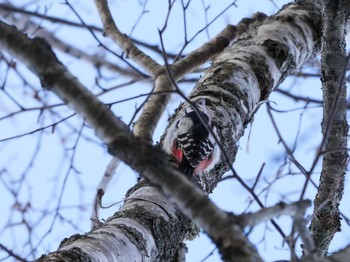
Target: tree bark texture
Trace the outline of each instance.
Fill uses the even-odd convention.
[[[189,232],[193,231],[190,227],[193,225],[182,213],[175,209],[173,204],[168,201],[160,192],[153,187],[145,185],[143,187],[131,189],[128,193],[123,207],[105,222],[101,227],[94,230],[83,235],[74,235],[62,241],[58,251],[43,256],[36,261],[114,261],[120,262],[139,261],[172,261],[177,254],[179,244]]]
[[[109,146],[110,152],[135,169],[156,188],[152,187],[143,180],[128,193],[124,206],[101,227],[84,235],[76,235],[64,241],[58,251],[41,258],[41,261],[57,261],[67,254],[78,257],[83,261],[133,261],[170,261],[175,257],[180,244],[186,237],[196,232],[190,221],[177,210],[178,208],[205,230],[218,247],[222,256],[225,261],[261,261],[260,257],[252,245],[248,242],[235,222],[226,213],[219,210],[199,191],[194,190],[190,183],[170,166],[164,154],[148,145],[144,145],[131,136],[129,130],[117,119],[109,121],[114,117],[110,111],[91,97],[74,78],[65,72],[59,62],[55,61],[57,68],[49,64],[41,64],[47,57],[36,56],[32,54],[16,54],[17,58],[23,61],[41,77],[42,83],[59,96],[94,128],[98,137]],[[281,11],[262,22],[254,25],[233,44],[219,55],[197,84],[188,99],[195,104],[204,101],[218,131],[218,139],[222,146],[220,160],[212,171],[203,178],[194,178],[195,182],[207,193],[211,192],[223,174],[229,169],[235,158],[237,151],[237,142],[260,105],[265,102],[269,95],[287,76],[300,67],[318,51],[321,31],[321,14],[314,5],[296,3],[284,7]],[[183,103],[169,121],[170,126],[183,116],[185,111],[191,105]],[[12,53],[16,53],[15,46],[0,38],[0,47]],[[54,78],[57,71],[61,74],[59,79],[64,82],[58,84]],[[38,49],[39,53],[51,53],[48,48]],[[6,32],[1,27],[0,32]],[[223,152],[227,154],[228,162]],[[135,256],[130,260],[130,254]]]
[[[323,91],[324,111],[323,116],[322,131],[324,138],[324,143],[322,148],[319,149],[323,151],[323,162],[318,191],[314,203],[315,207],[314,212],[314,216],[310,227],[319,256],[325,256],[335,233],[341,230],[341,220],[339,210],[339,206],[344,190],[345,173],[348,160],[347,145],[348,126],[346,112],[347,103],[345,82],[344,74],[348,60],[345,55],[345,32],[346,22],[349,16],[349,10],[350,4],[343,1],[323,1],[323,18],[322,55],[322,79],[321,77]]]
[[[174,203],[189,217],[205,229],[212,239],[218,246],[222,255],[226,259],[235,259],[239,261],[262,261],[253,246],[249,243],[237,225],[233,224],[230,215],[217,208],[202,192],[170,165],[167,156],[160,149],[144,143],[133,136],[124,123],[114,116],[111,111],[83,86],[58,60],[46,42],[42,39],[30,39],[22,33],[0,21],[0,30],[3,34],[0,38],[0,47],[4,49],[25,64],[40,77],[43,86],[57,95],[70,107],[82,117],[94,128],[97,136],[108,145],[110,152],[139,172],[161,191],[163,195],[172,201],[171,209]],[[144,255],[152,261],[161,261],[166,256],[174,255],[177,251],[167,247],[163,249],[158,248],[158,252]],[[174,246],[179,247],[180,242],[175,235],[182,235],[181,240],[193,230],[187,230],[182,234],[182,227],[173,227],[174,223],[170,222],[173,230],[169,230],[169,238]],[[75,248],[75,241],[69,241],[69,249],[75,256],[77,251],[85,253],[84,258],[89,257],[90,245],[86,247],[78,243]],[[52,254],[54,258],[59,257],[63,254],[67,254],[67,250],[60,250]],[[149,224],[154,224],[157,217],[151,215],[161,216],[159,212],[149,215],[152,219]],[[110,254],[114,250],[106,249],[98,249],[97,252]],[[139,233],[139,237],[146,231],[155,236],[152,230],[146,230]],[[44,261],[52,261],[50,255],[43,257]],[[161,202],[154,202],[155,205],[162,206]],[[158,241],[164,241],[163,237],[159,237]],[[140,199],[147,199],[146,196]],[[99,237],[93,240],[98,241]],[[236,250],[240,250],[239,255]]]
[[[198,82],[188,99],[194,104],[204,102],[218,132],[218,139],[222,145],[221,152],[226,152],[226,156],[221,153],[221,159],[210,173],[203,177],[194,177],[193,179],[205,192],[211,192],[224,173],[228,171],[235,158],[238,147],[237,142],[243,134],[245,128],[251,121],[254,114],[262,103],[266,102],[269,95],[289,74],[298,69],[311,57],[318,51],[321,31],[320,18],[320,13],[311,5],[292,4],[287,6],[275,15],[264,20],[261,24],[253,25],[250,30],[224,51],[218,55],[212,65]],[[185,115],[185,110],[192,106],[188,103],[183,103],[169,121],[169,127],[174,124]],[[165,142],[169,134],[165,133],[163,137]],[[169,145],[163,144],[164,149],[169,149]]]

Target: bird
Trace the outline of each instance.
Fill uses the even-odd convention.
[[[187,112],[186,110],[184,115],[172,125],[168,128],[167,135],[163,143],[167,152],[169,152],[177,164],[177,169],[188,177],[198,174],[203,174],[216,158],[213,154],[216,152],[214,149],[216,143],[214,138],[209,131],[209,128],[215,131],[215,128],[208,113],[200,110],[194,110]]]

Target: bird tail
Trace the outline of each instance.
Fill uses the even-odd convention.
[[[188,177],[192,177],[195,168],[193,167],[192,166],[185,156],[184,156],[179,166],[178,165],[178,170],[184,174]]]

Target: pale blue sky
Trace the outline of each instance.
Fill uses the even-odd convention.
[[[51,128],[42,133],[0,143],[0,167],[8,169],[2,176],[3,180],[10,184],[21,177],[39,143],[40,150],[23,184],[18,198],[23,204],[29,201],[33,209],[26,214],[26,219],[34,223],[40,218],[42,209],[52,212],[56,209],[65,178],[67,179],[61,202],[61,213],[65,218],[65,222],[61,222],[59,218],[45,217],[33,233],[32,242],[35,247],[54,222],[51,234],[47,235],[39,245],[36,257],[46,252],[55,250],[62,239],[76,233],[88,232],[90,225],[89,219],[91,204],[96,187],[110,159],[105,147],[95,138],[93,133],[88,127],[84,127],[84,135],[94,142],[81,139],[78,144],[73,162],[79,174],[68,168],[73,155],[70,149],[75,143],[77,137],[69,126],[61,124],[52,135]],[[262,165],[266,161],[261,183],[257,188],[261,190],[276,177],[281,163],[276,161],[284,157],[284,149],[278,140],[266,113],[266,109],[263,105],[256,115],[252,126],[248,127],[244,136],[239,143],[240,147],[234,167],[242,178],[251,184]],[[10,207],[14,206],[12,194],[0,183],[1,200],[0,209],[4,211],[0,218],[0,242],[25,256],[30,248],[27,242],[27,231],[24,226],[3,230],[10,216],[12,222],[20,222],[22,217]],[[321,137],[320,133],[321,109],[317,108],[306,110],[302,119],[299,140],[304,145],[296,150],[295,155],[302,164],[309,168]],[[225,210],[239,214],[245,210],[251,197],[234,179],[218,184],[211,197],[216,204]],[[159,1],[151,0],[146,7],[150,12],[144,15],[132,34],[135,38],[159,45],[158,28],[163,26],[167,1]],[[210,37],[214,36],[229,23],[235,24],[241,19],[258,11],[271,14],[278,10],[271,1],[241,1],[236,1],[237,7],[232,7],[208,29]],[[268,261],[289,258],[288,248],[282,245],[282,241],[269,222],[267,231],[265,225],[256,227],[249,238],[254,244],[258,244],[259,253]],[[40,119],[36,110],[0,122],[0,139],[19,134],[25,133],[60,119],[45,113]],[[282,179],[271,189],[268,199],[261,198],[267,206],[273,205],[282,200],[289,201],[298,199],[300,190],[305,178],[299,174]],[[69,29],[42,20],[42,25],[55,31],[57,36],[93,55],[99,49],[96,42],[87,31],[76,29]],[[130,32],[141,11],[139,1],[115,0],[110,2],[115,19],[121,31],[126,33]],[[125,193],[136,181],[137,174],[122,163],[104,198],[105,204],[111,204],[122,200]],[[95,68],[60,52],[56,52],[60,59],[85,86],[95,93],[100,92],[95,83],[96,72]],[[179,2],[171,15],[164,39],[166,48],[177,53],[183,44],[182,14]],[[292,89],[294,93],[321,99],[320,81],[316,78],[294,80],[290,77],[280,86],[287,90]],[[292,145],[297,134],[299,119],[302,109],[287,113],[275,115],[279,127],[288,143]],[[152,84],[145,81],[129,85],[100,97],[105,102],[110,102],[151,91]],[[204,233],[196,240],[187,243],[189,250],[187,258],[189,262],[200,262],[214,247]],[[7,90],[26,107],[38,106],[30,90],[26,94],[15,74],[10,71]],[[40,13],[46,10],[48,15],[63,17],[69,20],[78,21],[70,9],[59,0],[38,1]],[[189,9],[187,22],[189,38],[205,25],[201,0],[194,0]],[[88,24],[101,25],[92,1],[74,0],[70,2]],[[111,109],[128,124],[136,107],[144,100],[140,98],[125,103],[117,104]],[[302,107],[303,103],[295,104],[292,100],[274,93],[270,98],[275,108],[285,110]],[[175,96],[157,128],[154,138],[156,142],[164,130],[168,116],[181,100]],[[18,109],[4,94],[0,92],[0,117]],[[232,1],[204,1],[206,5],[211,5],[208,14],[210,20]],[[331,250],[336,250],[345,245],[350,238],[349,228],[344,225],[342,234],[337,234]],[[103,74],[109,78],[99,83],[106,88],[128,81],[104,69]],[[192,50],[208,39],[204,31],[186,48],[185,52]],[[276,219],[287,235],[291,229],[290,218]],[[19,64],[18,69],[29,77],[32,84],[40,90],[40,82]],[[60,102],[57,98],[45,92],[39,92],[40,97],[50,104]],[[74,117],[67,122],[79,130],[82,124],[80,117]],[[101,212],[102,218],[106,218],[116,212],[116,206]],[[221,261],[216,253],[204,261],[211,262]],[[342,208],[349,205],[349,194],[345,192]],[[59,111],[61,117],[68,116],[71,112],[62,107]],[[110,40],[99,37],[102,41],[112,46],[114,51],[119,52],[118,48],[112,45]],[[312,200],[316,190],[309,185],[308,196]],[[0,84],[3,80],[5,66],[0,64]],[[121,62],[107,53],[106,58],[113,62],[121,64]],[[193,86],[181,83],[180,87],[189,92]],[[279,8],[288,1],[275,1]],[[78,228],[68,225],[67,220],[79,225]],[[78,205],[84,205],[84,209],[73,209]],[[6,255],[0,250],[0,261]],[[250,211],[257,210],[257,206],[253,204]],[[24,1],[16,0],[11,3],[18,4]],[[281,173],[286,173],[289,167],[285,167]],[[38,5],[32,5],[29,9],[34,10]],[[160,56],[154,56],[158,61],[162,61]],[[312,177],[318,183],[318,175]],[[265,237],[265,244],[259,242]],[[289,198],[281,200],[281,195]]]

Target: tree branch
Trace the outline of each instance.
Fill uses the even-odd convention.
[[[161,71],[161,66],[155,61],[150,57],[144,53],[138,48],[134,44],[130,39],[130,38],[120,32],[113,19],[111,14],[106,0],[95,0],[95,4],[99,13],[104,29],[104,33],[114,41],[126,54],[129,57],[135,62],[137,63],[145,70],[155,79]]]
[[[256,251],[243,235],[239,227],[231,224],[231,220],[227,214],[219,209],[198,189],[186,178],[171,166],[165,154],[149,145],[142,143],[131,134],[126,125],[113,115],[111,111],[106,107],[75,78],[70,74],[58,60],[47,44],[41,39],[30,39],[20,32],[0,21],[0,30],[2,34],[0,41],[0,48],[5,50],[28,66],[39,76],[44,87],[53,92],[63,100],[93,128],[100,139],[109,146],[109,151],[141,174],[161,190],[164,195],[171,200],[189,217],[205,230],[218,247],[224,259],[234,259],[248,261],[263,261]],[[79,248],[88,252],[89,248],[85,249],[79,244]]]
[[[102,55],[96,54],[89,54],[69,44],[58,38],[51,32],[32,21],[28,16],[24,15],[19,19],[16,15],[10,12],[12,11],[19,12],[19,9],[13,7],[14,10],[4,4],[0,4],[0,14],[8,21],[9,21],[21,30],[23,30],[32,36],[44,38],[52,47],[68,54],[72,56],[86,61],[97,67],[104,67],[112,71],[120,73],[124,76],[133,77],[140,77],[138,73],[137,75],[134,70],[129,70],[107,60]]]
[[[311,206],[311,202],[308,200],[302,200],[304,201],[299,201],[289,204],[281,202],[274,206],[262,209],[256,212],[244,214],[237,216],[237,223],[243,227],[248,227],[246,226],[252,227],[261,223],[282,215],[287,215],[293,217],[300,213],[303,214],[307,208]]]

